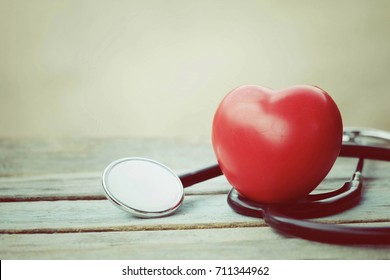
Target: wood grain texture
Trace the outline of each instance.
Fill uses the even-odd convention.
[[[48,233],[63,232],[130,230],[169,229],[177,228],[218,227],[234,227],[238,224],[253,226],[259,226],[264,225],[263,220],[239,215],[234,212],[227,206],[225,193],[215,195],[194,195],[186,197],[183,205],[175,215],[153,219],[143,219],[137,218],[115,207],[108,200],[88,201],[55,201],[0,203],[0,210],[2,217],[0,224],[0,233],[34,233],[44,232]],[[317,220],[330,223],[380,222],[390,221],[388,213],[388,202],[380,188],[365,192],[365,196],[360,206],[336,215]]]
[[[217,163],[210,143],[189,143],[181,140],[163,139],[43,139],[28,140],[22,139],[18,140],[12,139],[0,139],[0,177],[22,177],[38,175],[42,175],[84,173],[95,173],[102,172],[105,167],[112,161],[124,157],[143,157],[150,158],[165,164],[170,167],[179,174],[185,172]]]
[[[138,219],[122,211],[105,199],[101,184],[101,174],[108,163],[121,157],[136,156],[151,158],[164,163],[180,174],[213,164],[215,160],[210,143],[190,143],[178,140],[142,139],[68,139],[46,140],[20,140],[0,139],[0,259],[197,259],[327,259],[389,259],[390,248],[386,246],[339,246],[317,243],[279,235],[267,227],[263,220],[237,215],[226,204],[226,196],[231,187],[223,176],[208,181],[185,190],[186,196],[183,206],[172,216],[154,219]],[[320,219],[322,223],[362,223],[366,225],[390,224],[390,178],[388,162],[366,161],[364,172],[366,185],[362,202],[358,207],[340,214]],[[352,175],[357,159],[344,159],[338,160],[324,182],[318,188],[318,192],[337,188]]]
[[[88,233],[44,234],[24,235],[26,234],[0,235],[0,259],[7,259],[65,259],[196,259],[279,259],[283,260],[288,259],[390,259],[390,246],[349,246],[333,245],[311,242],[297,238],[286,237],[275,233],[268,227],[255,228],[198,229],[190,230],[168,230],[117,232]]]

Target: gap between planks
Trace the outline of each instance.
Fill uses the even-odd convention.
[[[155,225],[139,226],[117,226],[101,227],[79,228],[50,228],[28,229],[8,229],[0,230],[0,234],[7,234],[11,235],[16,234],[55,234],[78,233],[93,233],[116,232],[148,231],[180,230],[188,230],[211,229],[243,228],[256,228],[270,227],[266,224],[265,224],[259,220],[259,222],[247,222],[225,223],[210,223],[188,224]],[[361,220],[350,220],[348,221],[329,221],[325,224],[349,225],[358,224],[368,224],[367,221]],[[370,226],[381,223],[390,223],[390,219],[376,219],[369,222]]]
[[[14,197],[8,196],[0,197],[0,202],[5,202],[3,203],[12,202],[28,202],[49,201],[76,201],[81,200],[79,201],[88,200],[107,200],[106,196],[102,195],[92,195],[86,196],[74,195],[70,195],[66,196],[41,196],[19,197]],[[185,196],[190,196],[195,195],[199,196],[206,195],[215,195],[228,194],[228,191],[210,191],[212,192],[194,193],[186,193]]]
[[[61,228],[57,229],[53,228],[25,229],[8,229],[0,230],[0,234],[48,234],[69,233],[104,232],[110,232],[133,231],[150,231],[173,230],[183,230],[206,229],[236,228],[268,227],[266,225],[260,222],[237,222],[235,223],[210,223],[188,224],[170,224],[158,225],[136,226],[117,226],[101,227],[79,228]]]

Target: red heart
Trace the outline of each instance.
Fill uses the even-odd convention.
[[[333,165],[339,153],[342,142],[342,119],[336,104],[330,96],[320,88],[312,86],[295,86],[279,91],[275,91],[260,86],[246,85],[231,91],[222,101],[215,113],[212,130],[212,143],[219,165],[230,184],[242,195],[254,201],[262,203],[281,203],[293,201],[311,192],[325,177]]]

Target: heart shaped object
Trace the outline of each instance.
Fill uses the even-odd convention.
[[[254,85],[246,85],[231,91],[221,102],[215,114],[212,129],[212,144],[220,167],[230,184],[242,195],[254,201],[261,203],[282,203],[291,202],[300,198],[314,190],[326,176],[332,167],[341,149],[343,128],[341,115],[337,106],[329,94],[317,87],[304,85],[291,87],[283,90],[277,91]]]

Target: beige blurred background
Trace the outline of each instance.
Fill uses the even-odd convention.
[[[256,84],[278,89],[297,84],[317,84],[333,96],[343,115],[344,125],[374,127],[390,130],[389,96],[390,80],[390,1],[228,1],[202,0],[102,1],[64,0],[0,1],[0,137],[171,137],[197,140],[209,138],[214,111],[223,97],[231,90],[243,84]]]

